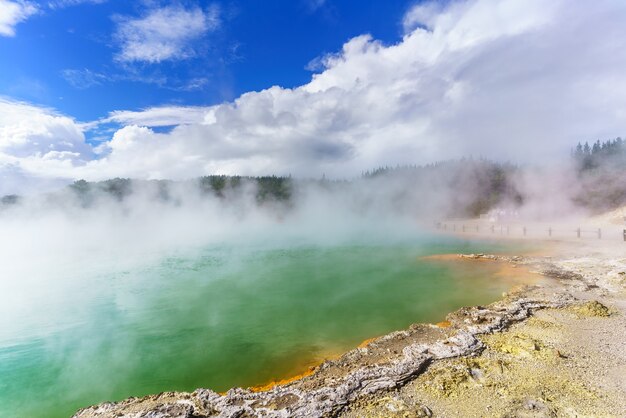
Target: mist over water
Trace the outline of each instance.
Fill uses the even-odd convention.
[[[69,193],[53,197],[28,199],[0,213],[0,395],[0,416],[37,416],[45,409],[47,416],[68,416],[78,408],[103,401],[171,390],[191,390],[202,386],[217,390],[259,384],[300,372],[326,357],[346,351],[364,339],[406,327],[412,322],[441,320],[446,313],[461,306],[494,301],[508,284],[492,280],[483,270],[460,273],[443,264],[420,260],[420,255],[493,250],[489,246],[426,234],[412,213],[366,193],[326,193],[314,188],[306,189],[288,205],[276,203],[258,204],[251,189],[228,199],[201,196],[182,186],[171,188],[168,201],[154,199],[152,189],[139,187],[122,202],[100,194],[85,208]]]

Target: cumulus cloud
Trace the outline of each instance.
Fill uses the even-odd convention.
[[[218,6],[212,6],[205,10],[197,7],[188,9],[181,6],[168,6],[160,8],[151,9],[145,14],[139,18],[125,17],[117,17],[117,28],[115,36],[120,45],[120,51],[115,57],[121,62],[141,62],[156,63],[168,60],[180,60],[195,57],[196,51],[193,46],[193,42],[200,39],[208,33],[217,29],[220,25],[219,10]]]
[[[495,2],[479,0],[452,4],[421,19],[425,21],[395,45],[384,45],[367,35],[356,37],[345,44],[340,52],[323,58],[324,71],[314,75],[310,83],[292,90],[276,87],[243,95],[232,103],[206,108],[206,118],[200,123],[180,127],[167,134],[165,140],[155,133],[147,133],[140,139],[149,153],[162,161],[171,155],[195,157],[190,169],[231,173],[291,173],[295,175],[354,175],[378,165],[402,163],[422,163],[438,159],[471,155],[525,162],[530,160],[566,157],[572,144],[581,139],[618,136],[624,124],[624,94],[625,76],[619,70],[626,62],[624,43],[626,32],[620,23],[626,15],[625,6],[611,1],[577,6],[558,2],[514,1]],[[107,159],[112,163],[124,152],[114,149]]]
[[[425,28],[432,29],[435,18],[437,17],[445,7],[443,2],[431,1],[426,1],[428,2],[419,3],[409,9],[403,17],[402,22],[405,33],[409,33],[421,26]]]
[[[6,99],[0,98],[0,152],[6,156],[18,157],[37,156],[44,157],[51,153],[70,152],[82,157],[87,157],[89,153],[89,147],[85,144],[83,132],[75,121],[68,117],[58,114],[52,110]]]
[[[86,144],[82,128],[75,121],[52,110],[25,103],[0,98],[0,179],[0,194],[23,192],[41,185],[58,185],[58,180],[71,179],[74,167],[84,164],[93,158],[91,148]]]
[[[15,1],[5,0],[0,0],[0,36],[15,36],[15,26],[24,21],[34,14],[38,12],[38,8],[33,3],[19,0]]]
[[[578,2],[527,0],[470,0],[449,3],[441,9],[428,5],[409,10],[403,22],[413,28],[396,44],[386,45],[365,34],[348,41],[339,52],[320,58],[321,68],[308,84],[292,89],[275,86],[262,91],[246,93],[233,102],[207,107],[159,107],[135,111],[113,111],[105,121],[123,125],[102,148],[99,159],[83,163],[75,158],[65,177],[96,179],[118,176],[146,178],[183,178],[212,173],[235,174],[292,174],[298,176],[352,176],[381,165],[426,163],[435,160],[473,155],[518,162],[550,161],[567,157],[571,146],[581,140],[619,136],[626,125],[626,26],[626,3],[614,0]],[[153,128],[175,125],[167,134]]]

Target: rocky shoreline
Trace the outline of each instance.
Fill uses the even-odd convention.
[[[491,406],[481,412],[469,405],[454,409],[462,400],[463,388],[470,389],[474,383],[483,388],[490,368],[472,367],[467,361],[489,355],[533,357],[536,353],[547,354],[556,359],[566,359],[568,349],[560,349],[535,338],[517,337],[521,333],[511,330],[542,311],[563,312],[592,317],[623,316],[626,306],[613,307],[613,299],[624,302],[626,262],[601,250],[575,247],[572,254],[555,257],[518,257],[487,255],[459,255],[468,258],[494,260],[527,267],[547,277],[539,284],[520,287],[504,295],[503,299],[487,306],[463,308],[448,315],[444,324],[415,324],[406,330],[398,331],[370,341],[365,345],[346,353],[338,359],[325,362],[300,379],[261,392],[236,387],[223,394],[206,389],[199,389],[191,393],[168,392],[114,403],[105,403],[80,410],[73,416],[77,418],[106,417],[320,417],[343,416],[560,416],[561,409],[539,395],[525,400],[523,393],[499,406]],[[573,414],[588,413],[612,417],[623,406],[616,400],[601,411],[591,404],[574,410]],[[509,360],[500,358],[495,361],[503,375],[503,364],[515,364],[516,358]],[[517,332],[512,344],[505,336],[496,341],[489,337],[507,335]],[[459,373],[453,372],[461,359],[465,362]],[[492,386],[503,380],[505,376],[497,376]],[[433,370],[441,373],[428,380]],[[592,251],[592,256],[586,258],[581,255]],[[416,381],[424,380],[416,387]]]

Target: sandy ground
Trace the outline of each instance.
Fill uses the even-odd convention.
[[[449,262],[497,262],[504,275],[533,276],[530,285],[521,286],[504,295],[502,300],[485,307],[464,308],[447,316],[447,320],[437,325],[417,324],[408,329],[374,339],[334,360],[329,360],[297,380],[257,390],[233,389],[222,395],[202,388],[192,393],[167,393],[115,403],[106,403],[80,411],[76,417],[292,417],[553,417],[626,417],[626,242],[616,239],[581,240],[568,238],[564,240],[540,240],[546,252],[518,256],[454,255]],[[544,279],[535,279],[539,272]]]

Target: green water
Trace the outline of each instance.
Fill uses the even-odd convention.
[[[442,320],[446,313],[465,305],[486,303],[496,299],[508,285],[494,279],[480,269],[454,270],[446,263],[420,260],[419,256],[439,253],[489,251],[488,245],[432,238],[427,241],[378,244],[302,245],[264,247],[215,246],[164,255],[145,265],[98,268],[71,291],[64,290],[63,314],[26,322],[18,332],[0,334],[0,417],[63,417],[71,415],[78,408],[99,402],[171,390],[192,390],[200,386],[220,391],[233,386],[249,386],[288,376],[300,371],[321,358],[353,348],[365,339],[406,327],[413,322]]]

